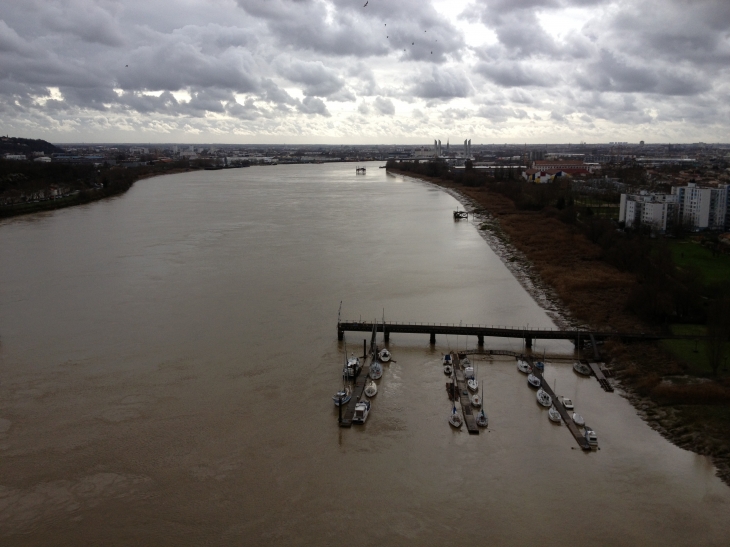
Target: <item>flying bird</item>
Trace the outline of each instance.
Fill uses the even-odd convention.
[[[414,45],[414,42],[411,44]]]
[[[363,7],[367,7],[367,6],[369,2],[369,0],[367,0]]]
[[[127,67],[128,67],[128,63],[127,65],[124,66]]]

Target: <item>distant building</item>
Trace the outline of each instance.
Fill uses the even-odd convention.
[[[19,154],[5,154],[3,157],[4,159],[9,160],[21,161],[27,159],[25,155]]]
[[[678,201],[676,196],[671,194],[650,194],[645,191],[637,195],[622,194],[620,199],[619,222],[624,222],[627,228],[637,228],[642,225],[651,227],[661,233],[666,232],[667,226],[671,224],[676,216]]]
[[[563,171],[571,175],[582,174],[588,174],[592,170],[583,161],[569,160],[536,160],[532,162],[532,168],[536,170],[547,171]]]
[[[697,230],[724,230],[729,227],[728,218],[728,203],[729,193],[727,184],[720,185],[716,188],[707,188],[699,187],[694,183],[688,183],[687,186],[673,187],[672,192],[677,198],[679,209],[679,219],[682,224]]]
[[[730,226],[730,185],[724,184],[717,187],[699,187],[694,183],[688,183],[687,186],[672,187],[672,194],[651,194],[644,191],[637,195],[621,194],[619,220],[628,228],[644,225],[650,226],[663,233],[672,223],[676,222],[693,230],[727,230]]]
[[[539,184],[552,182],[557,178],[570,176],[567,172],[560,170],[551,170],[529,169],[522,172],[522,178],[527,181]]]

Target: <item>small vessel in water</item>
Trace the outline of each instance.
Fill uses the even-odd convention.
[[[383,348],[379,353],[379,359],[383,362],[387,362],[391,359],[391,355],[388,349],[387,348]]]
[[[463,355],[463,358],[460,359],[460,363],[465,367],[470,365],[471,363],[467,356],[465,354],[460,354],[460,358]]]
[[[477,426],[485,428],[486,427],[488,427],[488,418],[483,408],[482,408],[478,414],[477,415],[476,420]]]
[[[563,397],[563,398],[562,402],[564,407],[568,410],[573,410],[574,408],[574,406],[572,400],[568,398]]]
[[[455,220],[466,219],[468,219],[468,212],[459,210],[457,209],[453,214]]]
[[[363,424],[366,420],[369,414],[370,409],[371,405],[370,401],[359,401],[355,406],[354,415],[352,419],[352,423],[356,423]]]
[[[560,424],[562,421],[561,415],[554,405],[552,406],[551,406],[548,412],[548,417],[552,422]]]
[[[535,368],[540,371],[544,371],[544,368],[545,366],[543,361],[537,361],[535,364]]]
[[[348,359],[343,372],[343,376],[347,379],[355,378],[359,373],[361,369],[360,359],[353,354]]]
[[[449,354],[444,354],[442,360],[442,364],[445,366],[449,365],[453,365],[452,356]]]
[[[579,362],[575,362],[573,366],[574,371],[584,376],[590,376],[592,372],[589,366]]]
[[[467,382],[467,387],[470,391],[475,392],[478,390],[478,380],[475,378],[470,378]]]
[[[373,361],[370,367],[369,371],[369,375],[372,379],[376,380],[382,377],[383,373],[382,366],[377,361]]]
[[[536,395],[538,403],[545,407],[551,407],[552,403],[552,399],[549,394],[541,388],[537,391]]]
[[[474,393],[476,394],[471,395],[470,399],[471,405],[477,408],[478,408],[482,406],[482,401],[481,397],[478,393]]]
[[[585,437],[588,443],[592,448],[596,448],[598,445],[598,441],[596,433],[590,427],[586,425],[585,428]]]
[[[344,389],[334,394],[332,398],[334,401],[335,406],[340,406],[340,404],[345,405],[350,401],[351,397],[350,387],[345,387]]]
[[[457,411],[455,406],[452,407],[452,412],[449,418],[449,424],[453,427],[457,429],[462,428],[463,420]]]
[[[538,389],[536,388],[540,388],[541,384],[541,380],[536,376],[531,373],[530,373],[527,378],[528,385],[533,388]]]
[[[451,365],[447,365],[443,367],[444,374],[445,374],[449,376],[453,373],[453,369]]]
[[[374,381],[370,380],[364,390],[365,395],[370,398],[374,397],[377,393],[377,386]]]
[[[583,427],[585,424],[584,418],[579,414],[576,412],[572,413],[572,418],[575,424],[580,427]]]
[[[466,380],[475,378],[475,372],[473,367],[469,366],[468,366],[464,368],[464,376]]]
[[[517,367],[519,371],[528,374],[532,372],[532,369],[527,361],[518,358],[517,363]]]

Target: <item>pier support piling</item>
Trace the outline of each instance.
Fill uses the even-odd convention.
[[[526,348],[532,348],[533,346],[533,341],[532,337],[527,337],[526,336],[525,341]]]
[[[387,343],[389,342],[390,331],[386,330],[384,330],[384,342]]]
[[[344,337],[344,331],[338,329],[338,337],[337,335],[338,341],[342,341]]]
[[[483,335],[479,335],[477,336],[478,340],[478,345],[479,347],[483,347],[484,345],[484,337]]]
[[[435,332],[431,332],[430,335],[430,344],[434,345],[436,342],[436,336]]]

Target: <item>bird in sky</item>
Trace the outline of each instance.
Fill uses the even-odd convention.
[[[367,6],[369,2],[369,0],[367,1],[366,2],[363,7],[367,7]]]
[[[128,65],[125,65],[125,67],[128,67]]]

